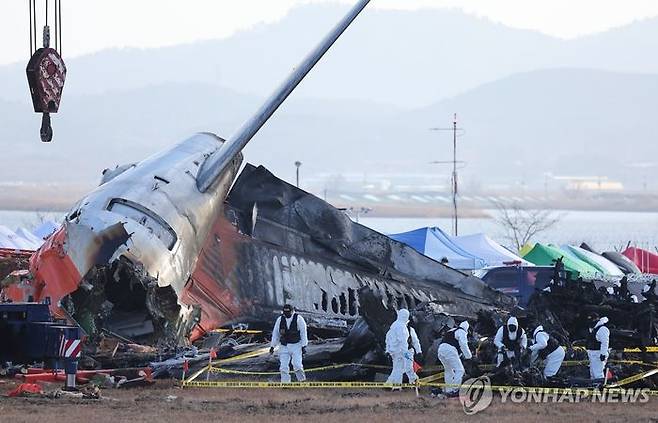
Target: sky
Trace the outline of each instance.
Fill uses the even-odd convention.
[[[291,8],[307,3],[341,3],[347,9],[354,0],[106,0],[62,0],[63,52],[65,57],[78,56],[108,48],[127,47],[150,48],[228,37],[237,31],[248,29],[258,24],[275,22],[283,17]],[[536,30],[559,38],[572,38],[601,31],[658,15],[658,1],[653,0],[383,0],[372,0],[370,8],[394,9],[455,8],[511,27]],[[2,0],[0,7],[0,64],[26,61],[29,55],[28,2],[24,0]],[[43,27],[43,16],[46,0],[36,0],[39,20],[38,26]],[[54,0],[49,0],[52,9]]]

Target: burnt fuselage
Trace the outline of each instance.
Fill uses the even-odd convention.
[[[479,280],[447,267],[384,235],[351,221],[344,213],[322,200],[277,178],[264,168],[247,165],[238,178],[227,198],[223,216],[218,219],[199,258],[186,292],[191,297],[185,301],[198,303],[211,296],[207,290],[215,284],[214,292],[224,294],[215,297],[221,303],[220,307],[202,307],[203,321],[212,322],[211,326],[238,324],[248,322],[269,322],[285,303],[290,303],[309,318],[311,325],[344,327],[360,315],[358,289],[368,286],[393,308],[412,308],[422,302],[433,301],[448,314],[474,317],[478,310],[510,306],[510,298],[488,288]],[[205,283],[196,287],[199,280]]]
[[[341,210],[279,179],[264,168],[247,165],[230,189],[239,161],[221,178],[214,189],[201,194],[195,187],[195,172],[199,163],[221,140],[209,134],[198,134],[165,153],[115,172],[71,210],[63,225],[33,257],[30,265],[34,277],[28,294],[39,300],[50,297],[54,310],[62,315],[67,305],[69,313],[93,329],[108,325],[114,332],[133,337],[168,334],[179,339],[196,338],[210,330],[224,326],[269,324],[284,303],[290,303],[308,317],[312,327],[343,328],[360,315],[358,290],[366,286],[379,293],[389,306],[411,308],[423,301],[435,301],[447,314],[473,317],[480,310],[511,305],[509,298],[485,286],[482,282],[424,256],[409,247],[350,220]],[[116,321],[126,320],[123,331]]]

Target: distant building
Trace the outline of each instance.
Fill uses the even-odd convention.
[[[625,186],[620,182],[616,181],[586,181],[580,180],[578,181],[571,181],[566,185],[566,189],[570,191],[603,191],[610,192],[623,191]]]

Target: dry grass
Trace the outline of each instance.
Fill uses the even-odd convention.
[[[605,421],[658,422],[658,397],[645,404],[569,404],[501,404],[499,399],[495,399],[491,407],[475,416],[465,416],[458,399],[440,400],[431,398],[425,393],[417,398],[413,392],[391,392],[380,390],[264,390],[248,390],[182,389],[174,387],[169,383],[158,383],[155,387],[126,390],[104,390],[102,400],[49,399],[33,398],[0,398],[0,422],[53,423],[63,421],[129,423],[156,422],[184,422],[188,423],[257,421],[270,423],[279,422],[308,422],[317,419],[324,421],[372,421],[383,422],[490,421],[521,422],[525,423],[555,421],[601,422]],[[2,390],[9,390],[10,386],[5,384]]]

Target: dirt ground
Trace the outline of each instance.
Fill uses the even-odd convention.
[[[508,423],[521,422],[526,423],[552,421],[606,422],[610,421],[645,422],[658,423],[658,398],[652,398],[647,404],[593,404],[589,403],[535,404],[501,404],[500,398],[495,398],[489,408],[473,416],[466,416],[458,399],[434,399],[425,391],[418,398],[413,391],[393,392],[376,389],[358,390],[317,389],[313,390],[229,389],[179,388],[168,382],[160,382],[154,386],[146,388],[103,390],[101,400],[25,398],[0,397],[0,423],[45,423],[65,421],[80,422],[111,423],[174,422],[198,423],[219,421],[226,422],[264,421],[271,422],[309,422],[316,418],[350,421],[405,422],[467,421],[471,422],[500,420]],[[8,392],[15,383],[1,383],[0,392]],[[45,391],[53,390],[57,387],[45,385]]]

